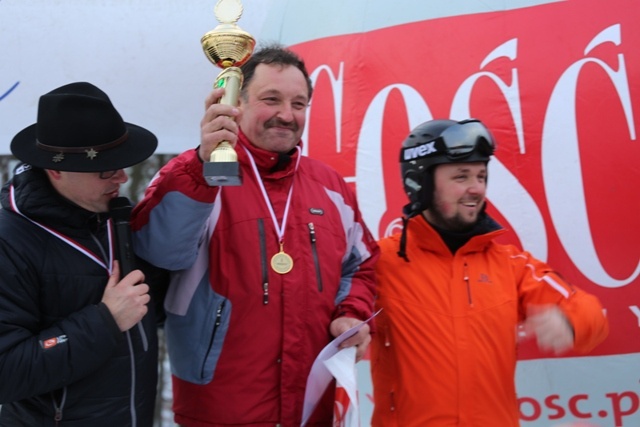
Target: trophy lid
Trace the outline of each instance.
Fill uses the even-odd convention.
[[[242,4],[240,0],[219,0],[216,5],[214,9],[214,13],[218,21],[222,23],[234,23],[238,21],[243,12],[243,8]]]
[[[252,53],[255,46],[255,39],[248,33],[235,24],[242,14],[243,8],[240,0],[219,0],[214,9],[215,16],[220,23],[217,27],[207,33],[202,37],[201,42],[205,54],[212,63],[222,68],[226,68],[232,66],[239,66],[248,60]]]

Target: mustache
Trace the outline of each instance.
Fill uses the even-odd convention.
[[[264,124],[265,129],[271,128],[273,127],[277,127],[289,129],[293,131],[298,131],[299,127],[297,123],[294,121],[288,122],[280,119],[280,118],[275,117],[266,121]]]

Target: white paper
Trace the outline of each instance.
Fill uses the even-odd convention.
[[[306,386],[301,427],[304,427],[316,406],[334,377],[330,370],[327,367],[324,362],[331,358],[339,352],[339,345],[344,341],[357,333],[360,329],[381,311],[375,313],[367,320],[349,329],[337,337],[321,350],[313,364],[308,377]],[[354,358],[351,369],[355,369],[355,360]]]
[[[325,361],[324,364],[336,380],[336,387],[342,387],[346,392],[349,399],[349,403],[347,407],[334,407],[334,426],[338,425],[343,427],[359,427],[359,409],[357,391],[356,370],[355,366],[356,362],[356,347],[349,347],[341,350],[332,357]],[[337,400],[336,405],[341,404]],[[338,424],[336,418],[340,420]]]

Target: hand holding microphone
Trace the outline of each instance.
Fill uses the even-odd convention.
[[[131,204],[126,197],[119,197],[111,200],[109,206],[115,230],[116,252],[115,256],[118,261],[114,263],[114,268],[108,282],[103,295],[102,301],[108,308],[122,332],[128,330],[141,320],[148,311],[147,305],[150,301],[149,286],[144,283],[144,274],[139,270],[135,269],[135,256],[132,249],[132,243],[130,225]]]
[[[120,269],[119,262],[116,261],[103,295],[102,301],[108,308],[122,332],[129,330],[139,322],[146,314],[148,310],[147,304],[150,302],[149,287],[146,283],[142,283],[144,276],[140,270],[135,270],[120,280]]]

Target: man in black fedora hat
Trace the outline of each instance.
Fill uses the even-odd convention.
[[[3,186],[0,196],[0,402],[0,426],[152,426],[157,376],[157,337],[149,287],[141,270],[124,271],[115,259],[117,229],[109,213],[110,201],[119,196],[119,187],[129,179],[124,169],[148,158],[157,147],[157,139],[150,131],[123,120],[105,93],[89,83],[79,82],[60,87],[40,97],[37,122],[18,133],[11,142],[12,153],[23,162],[17,167],[13,178]]]

